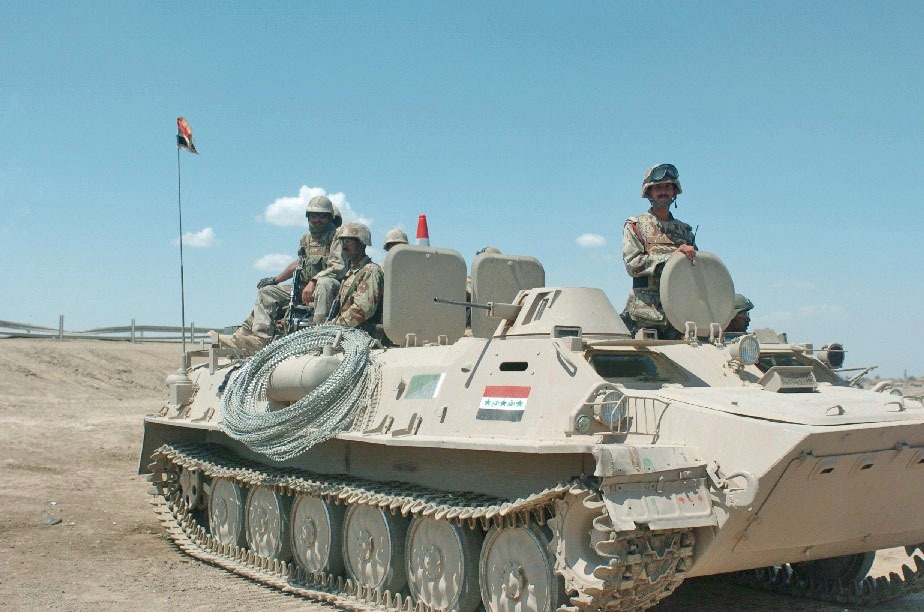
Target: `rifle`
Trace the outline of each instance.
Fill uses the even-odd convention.
[[[311,319],[314,314],[314,308],[310,306],[301,303],[301,296],[305,283],[302,277],[301,268],[295,270],[293,277],[293,287],[286,322],[286,334],[290,334],[300,329],[302,322],[306,319]]]

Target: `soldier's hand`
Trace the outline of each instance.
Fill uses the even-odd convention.
[[[302,300],[302,304],[307,305],[313,301],[313,297],[315,292],[316,284],[314,280],[312,280],[307,283],[302,292],[301,296]]]
[[[265,277],[258,282],[257,287],[259,289],[264,287],[278,284],[275,277]]]
[[[684,244],[678,247],[678,250],[686,256],[688,260],[693,261],[695,258],[696,249],[693,246]]]

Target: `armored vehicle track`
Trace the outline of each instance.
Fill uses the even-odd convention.
[[[289,508],[300,495],[337,505],[373,508],[407,520],[428,519],[488,534],[495,541],[503,529],[519,529],[537,537],[554,538],[555,558],[549,561],[570,596],[559,601],[560,609],[644,610],[672,592],[683,581],[685,564],[692,553],[693,535],[691,529],[655,534],[643,529],[631,534],[613,532],[592,490],[580,482],[560,483],[528,497],[510,501],[474,494],[437,492],[396,483],[375,483],[347,478],[329,478],[247,463],[214,446],[164,446],[152,456],[153,501],[170,538],[187,554],[257,582],[290,593],[353,610],[381,609],[406,610],[441,609],[408,594],[364,585],[346,576],[308,569],[297,559],[280,560],[243,546],[223,542],[194,506],[200,502],[185,489],[183,473],[196,473],[212,482],[223,479],[247,490],[263,489],[281,495]],[[916,567],[903,566],[902,573],[876,578],[865,576],[869,564],[859,570],[861,575],[827,576],[788,564],[729,574],[733,582],[753,588],[844,605],[869,606],[924,590],[924,557],[908,548]],[[610,560],[607,567],[597,569],[592,580],[580,577],[568,561],[560,513],[570,506],[567,500],[594,513],[592,522],[597,534],[594,551]],[[514,600],[515,588],[496,583],[499,592]],[[273,539],[272,529],[263,524],[264,536]],[[299,547],[299,536],[290,534],[292,547]],[[279,517],[281,523],[292,525],[291,517]]]
[[[853,606],[872,606],[886,601],[924,591],[924,557],[917,553],[924,551],[921,545],[906,547],[906,552],[912,557],[915,568],[903,564],[901,576],[893,571],[890,575],[876,578],[866,575],[870,563],[859,563],[866,566],[855,573],[850,571],[840,575],[826,575],[822,572],[814,572],[799,568],[799,564],[788,564],[738,572],[731,575],[731,579],[738,584],[766,591]],[[867,555],[858,554],[843,559],[848,567]]]
[[[685,562],[692,555],[693,530],[614,532],[599,501],[581,482],[560,483],[525,498],[507,501],[474,494],[440,492],[396,483],[376,483],[347,478],[322,478],[309,474],[248,463],[214,446],[163,446],[152,455],[152,495],[167,533],[180,549],[194,557],[271,587],[349,609],[387,608],[397,610],[475,608],[483,595],[511,605],[528,596],[538,608],[633,610],[651,607],[683,581]],[[279,508],[298,508],[302,498],[346,508],[347,515],[363,508],[384,516],[383,529],[408,532],[397,525],[409,522],[413,534],[415,521],[439,523],[443,528],[473,535],[485,545],[462,551],[448,550],[450,540],[432,536],[425,541],[417,578],[409,577],[411,595],[358,582],[357,575],[375,578],[376,574],[414,572],[415,539],[394,542],[409,556],[376,564],[365,575],[355,567],[350,578],[305,566],[331,552],[316,545],[318,529],[303,528],[314,521],[300,519],[298,511],[269,517],[258,512],[244,512],[244,522],[235,524],[230,513],[219,513],[201,508],[201,492],[187,485],[193,478],[200,484],[210,480],[212,500],[218,500],[220,482],[252,492],[264,492],[281,500]],[[608,562],[588,576],[568,563],[558,512],[569,500],[592,513],[594,551]],[[456,559],[462,580],[475,591],[445,589],[437,579],[449,559]],[[344,546],[344,562],[368,552],[375,558],[380,534],[372,534],[371,551]],[[280,538],[290,538],[294,560],[264,553],[288,548]],[[218,513],[226,517],[222,524],[209,524]],[[486,593],[478,592],[479,573],[483,574],[481,584]],[[349,523],[343,536],[350,542]],[[544,551],[556,550],[554,557]]]

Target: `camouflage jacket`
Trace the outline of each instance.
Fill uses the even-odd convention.
[[[675,219],[672,214],[667,222],[660,222],[650,209],[642,215],[627,219],[624,226],[623,239],[623,259],[628,274],[633,277],[651,276],[659,277],[662,266],[680,245],[687,244],[696,247],[692,226]]]
[[[641,215],[627,219],[624,226],[623,239],[623,258],[626,269],[630,276],[642,282],[636,282],[629,295],[624,313],[639,327],[654,327],[669,333],[672,329],[661,305],[659,282],[663,265],[680,245],[687,244],[696,247],[692,227],[676,219],[671,215],[667,222],[660,222],[651,210]]]
[[[302,282],[327,276],[331,276],[338,280],[343,279],[345,267],[341,254],[342,249],[337,228],[331,224],[316,236],[310,231],[304,234],[300,242],[300,247],[298,253],[300,260],[299,266]]]
[[[359,264],[350,267],[342,283],[339,295],[339,308],[338,315],[333,319],[333,323],[350,327],[358,327],[368,332],[373,331],[376,324],[381,323],[381,313],[384,284],[384,275],[380,266],[372,262],[369,257],[365,257]]]

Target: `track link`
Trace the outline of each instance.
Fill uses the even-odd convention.
[[[183,500],[178,480],[181,469],[196,470],[209,478],[228,478],[246,487],[268,486],[285,495],[311,494],[336,503],[369,505],[407,516],[431,517],[485,530],[493,526],[543,525],[555,517],[555,504],[570,493],[589,494],[577,481],[560,483],[518,500],[504,500],[473,493],[448,493],[396,482],[374,482],[340,476],[321,476],[299,470],[270,467],[242,460],[217,445],[175,445],[160,446],[151,456],[152,501],[169,537],[184,553],[238,575],[291,594],[325,602],[350,611],[385,610],[424,612],[430,607],[403,594],[360,586],[351,580],[321,572],[306,572],[298,564],[260,556],[247,548],[221,543],[199,524]],[[595,551],[607,562],[594,570],[594,588],[572,589],[570,610],[635,610],[650,607],[673,590],[683,580],[687,560],[692,554],[692,530],[614,532],[602,503],[592,504],[598,513],[593,522]],[[564,576],[567,570],[556,563],[558,573]]]
[[[154,452],[151,458],[152,501],[168,536],[186,554],[241,576],[288,593],[328,603],[350,611],[383,610],[425,612],[431,608],[405,595],[362,586],[351,580],[321,572],[306,572],[297,564],[260,556],[246,548],[221,543],[197,522],[185,504],[179,490],[179,473],[182,468],[196,470],[212,478],[227,478],[247,487],[269,486],[286,495],[311,494],[337,503],[370,505],[406,516],[428,516],[484,529],[492,525],[513,526],[534,521],[543,525],[553,501],[570,488],[571,483],[562,483],[525,498],[509,501],[471,493],[446,493],[394,482],[378,483],[343,477],[321,477],[298,470],[273,468],[243,461],[218,446],[165,445]]]
[[[728,575],[732,581],[738,584],[761,590],[840,604],[859,606],[869,606],[924,591],[924,558],[919,553],[924,551],[924,544],[915,546],[906,547],[906,552],[912,557],[915,569],[906,564],[902,565],[902,575],[892,571],[888,577],[875,577],[868,576],[855,580],[836,580],[802,576],[788,564],[732,573]]]
[[[558,514],[549,521],[556,535],[556,563],[558,571],[565,579],[566,590],[571,594],[570,605],[565,608],[573,612],[595,610],[642,610],[653,606],[676,589],[683,580],[693,553],[694,535],[692,529],[677,529],[652,532],[645,527],[629,532],[616,532],[598,494],[578,485],[571,488],[569,501],[588,509],[593,517],[591,523],[590,551],[598,556],[600,564],[593,571],[591,576],[579,576],[569,565],[565,547],[569,545],[562,531],[568,510]]]

